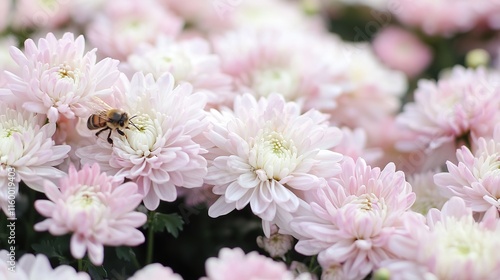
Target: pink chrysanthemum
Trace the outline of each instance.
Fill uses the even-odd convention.
[[[494,7],[496,0],[461,1],[449,0],[433,1],[435,0],[421,0],[417,1],[409,0],[400,0],[397,5],[393,5],[391,10],[401,23],[420,27],[426,34],[435,35],[442,35],[449,36],[455,33],[468,31],[476,26],[483,16],[488,14],[491,8]]]
[[[153,263],[155,264],[150,264],[146,266],[138,271],[131,277],[126,280],[154,280],[158,279],[165,280],[182,280],[183,278],[179,275],[173,272],[173,270],[158,263]]]
[[[146,221],[146,214],[133,211],[141,202],[142,196],[137,193],[137,185],[132,182],[122,183],[116,182],[113,177],[101,172],[98,163],[91,166],[85,165],[78,173],[74,167],[70,167],[68,176],[60,180],[59,187],[50,182],[46,181],[45,186],[45,192],[49,200],[35,200],[35,207],[39,213],[48,219],[36,224],[34,228],[38,231],[48,231],[54,235],[62,235],[72,232],[70,248],[73,256],[79,259],[83,258],[87,250],[90,260],[96,265],[101,265],[104,257],[104,245],[115,246],[125,245],[134,246],[143,243],[145,239],[142,233],[135,228],[143,225]]]
[[[477,142],[478,147],[474,155],[468,147],[463,146],[456,151],[458,161],[457,165],[449,161],[446,164],[449,171],[437,174],[434,177],[435,182],[440,188],[443,194],[449,198],[456,196],[460,197],[465,201],[466,205],[476,212],[486,212],[492,205],[500,209],[500,146],[500,128],[498,126],[494,139],[487,140],[483,138],[479,138]]]
[[[465,202],[460,197],[452,197],[443,207],[441,211],[434,209],[430,210],[427,216],[428,229],[422,228],[413,228],[414,231],[422,231],[419,235],[418,244],[415,248],[417,255],[417,263],[423,265],[439,279],[496,279],[500,273],[500,258],[498,254],[500,247],[500,241],[498,237],[500,233],[500,221],[497,208],[493,207],[488,209],[480,222],[475,221],[472,210],[466,206]]]
[[[346,58],[342,56],[340,40],[335,37],[331,37],[307,34],[303,32],[283,32],[276,30],[264,30],[260,31],[243,29],[226,33],[213,39],[214,50],[222,58],[222,70],[233,77],[236,89],[239,93],[251,93],[257,97],[266,97],[274,92],[282,94],[287,101],[304,101],[306,109],[315,108],[320,110],[335,108],[335,99],[341,92],[342,88],[338,78],[345,70],[347,63]]]
[[[252,211],[266,222],[274,221],[281,228],[287,227],[290,213],[296,212],[303,201],[300,197],[301,191],[308,190],[319,186],[323,178],[331,176],[339,172],[338,163],[341,159],[341,155],[330,150],[340,141],[341,133],[339,129],[328,125],[327,116],[313,110],[301,115],[301,107],[293,102],[287,103],[281,95],[274,94],[267,98],[262,98],[257,101],[250,93],[236,98],[233,111],[212,111],[213,128],[206,135],[216,147],[209,156],[213,159],[206,180],[208,184],[214,185],[213,192],[221,197],[209,208],[209,216],[214,217],[227,214],[235,209],[239,210],[250,204]],[[269,237],[269,224],[265,224],[264,230]]]
[[[10,18],[12,2],[11,0],[0,1],[0,32],[3,32],[8,26],[10,22],[11,18]]]
[[[206,139],[202,136],[202,132],[207,129],[208,123],[204,109],[206,99],[204,94],[199,92],[193,94],[191,85],[187,83],[174,87],[175,81],[171,74],[165,74],[156,79],[150,74],[136,73],[130,81],[122,75],[120,88],[114,96],[122,102],[113,107],[124,109],[130,116],[134,116],[133,122],[135,126],[129,125],[129,129],[124,130],[126,136],[120,136],[117,132],[112,133],[113,145],[109,144],[106,140],[99,138],[96,144],[78,149],[76,154],[80,157],[82,163],[98,162],[103,170],[121,180],[126,178],[137,183],[139,187],[139,192],[144,195],[144,204],[148,209],[153,210],[157,208],[161,200],[166,201],[174,201],[177,197],[176,187],[195,188],[203,186],[203,179],[207,172],[207,161],[203,156],[207,151],[204,147]]]
[[[432,150],[445,145],[455,146],[455,142],[463,137],[469,138],[470,135],[477,137],[488,135],[492,135],[495,124],[499,122],[500,90],[495,83],[495,73],[481,68],[474,70],[456,66],[448,77],[443,77],[437,82],[426,80],[420,81],[414,95],[416,101],[406,104],[403,112],[398,118],[399,123],[417,134],[411,142],[401,144],[401,148],[408,150],[415,150],[418,143],[422,143]]]
[[[22,180],[26,185],[35,190],[39,191],[43,191],[43,187],[42,183],[43,179],[48,179],[52,180],[64,176],[64,173],[54,167],[63,162],[70,150],[70,146],[66,145],[56,145],[52,139],[57,126],[53,123],[45,123],[45,118],[23,111],[22,112],[8,108],[4,105],[0,103],[0,203],[5,212],[7,191],[9,180],[13,176],[8,176],[9,170],[14,169],[15,179],[10,182],[15,184],[15,191],[17,194],[18,188],[18,183]]]
[[[412,212],[407,211],[415,200],[415,194],[411,192],[411,187],[405,180],[404,173],[395,170],[394,164],[389,164],[382,170],[367,166],[364,160],[360,158],[355,162],[347,157],[341,165],[342,172],[328,181],[328,185],[308,193],[312,214],[302,216],[298,215],[292,222],[292,228],[299,234],[299,241],[296,246],[296,250],[302,254],[311,255],[319,254],[317,259],[325,271],[336,271],[346,279],[362,279],[378,266],[382,260],[394,258],[404,253],[407,248],[405,246],[395,247],[390,244],[391,240],[409,238],[404,225],[406,219],[414,218]]]
[[[191,2],[187,1],[169,0],[159,0],[183,18],[190,23],[192,29],[203,33],[214,34],[240,28],[263,29],[273,28],[282,30],[286,32],[301,30],[313,31],[324,30],[324,26],[321,18],[306,14],[302,10],[299,3],[283,0],[275,0],[271,1],[265,0],[241,1],[197,1],[195,5]]]
[[[154,43],[158,36],[176,36],[182,30],[183,20],[172,13],[163,7],[156,0],[124,0],[120,1],[106,1],[101,12],[94,17],[92,21],[87,27],[87,35],[91,44],[97,47],[104,55],[118,59],[125,60],[128,55],[134,52],[135,48],[142,43]]]
[[[215,52],[222,58],[222,70],[234,78],[235,90],[240,93],[251,93],[257,97],[265,97],[274,92],[282,94],[287,101],[296,101],[304,104],[303,110],[315,109],[331,115],[331,120],[337,125],[348,126],[352,128],[373,126],[380,120],[397,112],[400,106],[400,97],[406,90],[406,79],[403,73],[390,70],[378,61],[367,44],[347,44],[330,34],[313,34],[301,32],[283,32],[276,30],[259,31],[242,29],[224,34],[213,39]]]
[[[206,261],[205,266],[207,277],[201,278],[204,280],[249,280],[253,279],[270,280],[290,280],[294,279],[293,274],[287,270],[285,264],[281,262],[276,262],[271,259],[261,255],[256,252],[252,252],[245,254],[243,250],[239,248],[230,249],[228,248],[222,248],[219,252],[218,258],[214,257],[210,258]]]
[[[177,84],[188,82],[193,86],[193,91],[203,91],[207,96],[207,101],[209,105],[214,106],[223,104],[228,105],[228,101],[233,100],[232,85],[232,78],[226,74],[222,73],[220,67],[220,57],[212,53],[209,43],[205,40],[199,37],[181,40],[177,41],[166,37],[160,37],[157,41],[155,46],[147,44],[139,46],[133,54],[129,55],[125,63],[121,65],[122,69],[130,78],[135,72],[140,71],[145,74],[150,73],[156,78],[168,72],[172,74]]]
[[[48,258],[44,255],[40,254],[36,255],[29,254],[25,254],[20,258],[18,262],[14,261],[10,262],[8,252],[5,250],[0,250],[0,279],[5,280],[91,280],[88,274],[84,272],[78,272],[72,267],[68,265],[61,265],[55,268],[52,268]],[[14,271],[10,270],[11,267],[14,267]]]
[[[68,22],[70,18],[71,2],[67,1],[50,1],[28,0],[17,0],[15,3],[15,8],[12,17],[12,23],[16,28],[25,29],[55,29]],[[5,0],[1,2],[9,2],[12,0]]]
[[[402,28],[392,26],[382,29],[376,36],[373,41],[373,47],[374,51],[381,60],[383,62],[391,68],[403,71],[408,77],[415,77],[421,73],[432,61],[432,52],[430,47],[426,45],[414,34]]]
[[[111,93],[111,86],[117,81],[119,74],[117,67],[118,61],[107,58],[96,63],[96,48],[85,53],[85,44],[84,37],[80,36],[75,39],[73,33],[65,33],[61,39],[58,39],[50,32],[46,37],[39,40],[38,45],[31,39],[26,40],[24,52],[11,46],[11,55],[20,69],[20,74],[8,73],[8,87],[14,94],[19,104],[28,111],[41,114],[46,114],[50,122],[56,122],[61,114],[70,119],[77,117],[86,117],[89,113],[88,108],[92,101],[92,96],[98,95],[102,96]]]
[[[355,129],[351,129],[347,127],[342,127],[342,131],[343,135],[341,141],[333,150],[345,156],[355,159],[359,157],[363,158],[369,164],[373,163],[382,157],[383,153],[382,149],[376,148],[367,148],[367,135],[364,129],[360,128]]]

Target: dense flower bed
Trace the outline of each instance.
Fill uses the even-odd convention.
[[[443,0],[337,0],[206,0],[74,0],[0,0],[0,207],[0,279],[239,279],[500,279],[500,168],[500,2],[496,0],[463,1]]]

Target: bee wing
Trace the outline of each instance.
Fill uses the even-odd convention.
[[[92,96],[91,101],[92,99],[90,106],[93,110],[93,111],[98,112],[99,115],[104,114],[105,116],[105,112],[110,110],[113,109],[113,108],[98,97],[94,96]]]

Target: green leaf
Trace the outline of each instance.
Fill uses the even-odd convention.
[[[68,244],[69,240],[66,236],[50,239],[46,239],[37,244],[34,244],[30,247],[38,254],[43,254],[50,258],[57,258],[61,264],[67,264],[68,262],[65,256],[69,249]]]
[[[91,279],[96,280],[100,280],[107,279],[108,277],[107,272],[102,265],[98,267],[94,265],[89,261],[85,259],[84,260],[84,271],[85,271],[90,275]]]
[[[154,232],[164,232],[165,230],[177,238],[179,233],[183,228],[184,221],[181,216],[176,213],[169,214],[157,213],[156,212],[150,215],[150,220],[148,224],[151,226]]]
[[[132,248],[124,246],[120,246],[115,248],[116,256],[117,254],[118,259],[128,262],[132,261],[135,257],[135,253],[132,249]]]

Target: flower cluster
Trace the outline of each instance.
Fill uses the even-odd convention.
[[[183,0],[76,0],[72,1],[0,0],[0,214],[8,217],[0,222],[0,259],[0,279],[242,279],[478,279],[499,278],[500,182],[500,4],[498,0],[457,1],[447,0],[337,0],[252,0]]]

